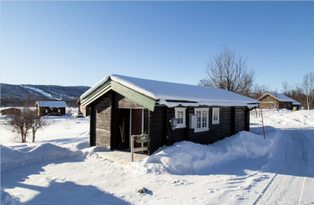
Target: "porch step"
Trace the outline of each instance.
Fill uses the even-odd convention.
[[[113,151],[109,150],[111,151],[100,151],[96,152],[100,157],[116,162],[128,165],[131,161],[131,152],[121,151]],[[138,153],[134,153],[134,161],[140,161],[146,158],[148,155]]]

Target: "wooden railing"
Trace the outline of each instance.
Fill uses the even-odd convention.
[[[131,160],[133,163],[134,159],[134,152],[144,151],[148,151],[148,156],[150,153],[149,149],[150,143],[150,139],[144,140],[144,142],[142,142],[142,147],[139,147],[135,148],[134,145],[135,143],[134,142],[137,138],[138,135],[131,135]],[[143,143],[146,143],[146,141],[148,145],[145,147],[143,147]]]

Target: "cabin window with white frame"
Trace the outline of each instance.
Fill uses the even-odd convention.
[[[221,122],[219,120],[220,108],[212,108],[212,124],[218,124]]]
[[[177,124],[176,128],[185,128],[186,126],[185,118],[185,114],[186,108],[175,108],[175,117],[177,120]]]
[[[205,131],[209,130],[208,125],[208,118],[209,108],[195,108],[195,114],[197,117],[197,121],[196,125],[197,125],[194,131],[197,132]]]

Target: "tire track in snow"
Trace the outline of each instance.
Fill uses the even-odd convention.
[[[314,187],[314,162],[310,160],[312,159],[313,161],[314,157],[314,130],[308,130],[309,133],[306,138],[307,138],[306,144],[308,145],[307,153],[305,157],[306,157],[307,160],[305,166],[304,176],[303,181],[302,188],[299,200],[299,204],[314,204],[314,197],[313,193]]]
[[[265,187],[261,193],[259,195],[252,205],[256,205],[260,200],[261,198],[265,193],[273,182],[275,178],[278,174],[281,169],[282,169],[284,163],[284,159],[281,165],[275,174],[269,182]],[[287,139],[283,138],[285,141],[285,151],[284,156],[286,155],[286,151],[287,147],[286,144],[286,140]]]
[[[261,193],[253,204],[281,204],[285,203],[290,204],[300,204],[303,197],[303,193],[305,189],[307,164],[308,157],[309,143],[306,136],[301,132],[297,130],[283,130],[286,139],[285,146],[285,157],[283,162],[281,166],[272,179],[266,186],[262,193]]]

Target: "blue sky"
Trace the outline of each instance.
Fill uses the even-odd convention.
[[[268,86],[272,89],[283,90],[281,85],[284,80],[292,85],[301,82],[304,75],[309,72],[314,72],[314,2],[213,2],[209,1],[191,2],[114,2],[100,1],[92,2],[70,1],[42,2],[38,1],[28,2],[17,2],[1,1],[1,82],[13,84],[44,84],[73,86],[78,85],[92,86],[109,74],[117,74],[142,78],[189,84],[196,84],[205,77],[206,64],[210,56],[221,51],[224,45],[249,58],[247,64],[256,71],[255,83]]]

